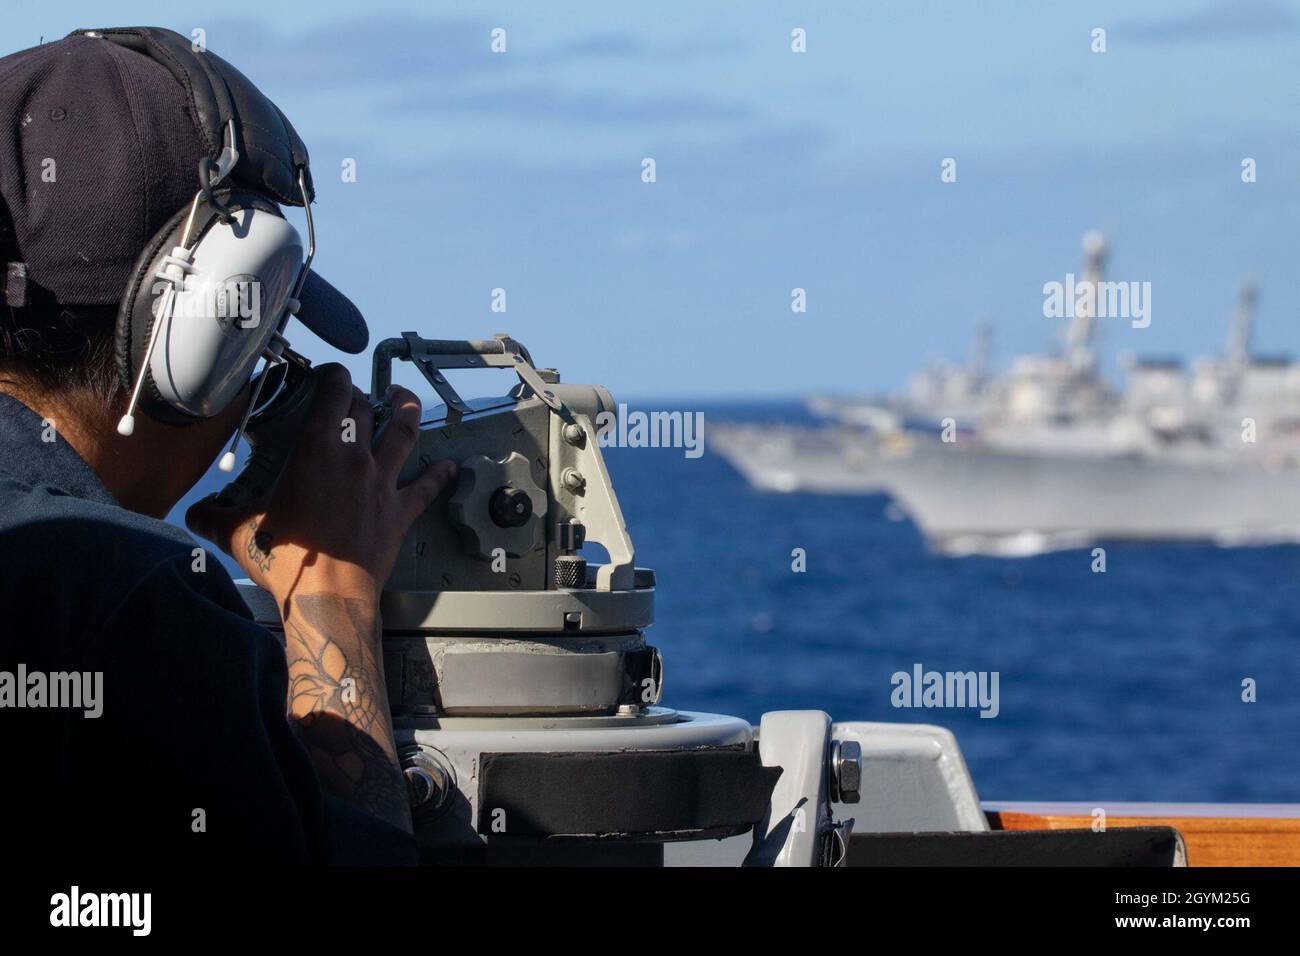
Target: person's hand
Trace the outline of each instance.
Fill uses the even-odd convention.
[[[252,580],[272,593],[281,612],[288,672],[288,709],[325,790],[409,832],[413,826],[390,719],[380,647],[378,595],[395,562],[397,550],[408,528],[455,474],[453,462],[435,462],[403,488],[397,487],[398,475],[417,440],[421,404],[412,392],[394,387],[387,395],[394,411],[375,449],[371,451],[373,420],[369,403],[340,365],[321,366],[316,396],[301,436],[269,498],[233,509],[217,505],[214,495],[191,506],[185,518],[192,531],[217,543],[240,563]]]
[[[222,508],[209,496],[189,508],[185,521],[193,532],[218,544],[239,563],[252,580],[274,595],[283,610],[292,593],[332,593],[369,603],[374,601],[392,569],[401,540],[413,522],[456,473],[454,462],[438,460],[403,488],[397,486],[398,474],[417,441],[421,407],[416,395],[395,385],[387,394],[394,410],[375,450],[371,452],[373,416],[365,395],[352,386],[348,372],[340,365],[320,366],[316,398],[302,433],[273,492],[267,498],[240,508]]]

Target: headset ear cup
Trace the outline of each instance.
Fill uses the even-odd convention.
[[[134,388],[138,371],[141,367],[154,320],[152,288],[155,280],[154,275],[162,260],[178,243],[189,209],[187,205],[170,219],[150,240],[138,258],[118,310],[114,346],[120,379],[129,396]],[[137,409],[160,421],[178,424],[190,418],[166,405],[158,396],[151,377],[147,377],[140,394]]]
[[[115,352],[120,377],[129,394],[141,369],[157,317],[154,304],[159,300],[157,274],[165,259],[180,242],[191,207],[187,204],[151,239],[139,256],[119,307],[115,332]],[[146,374],[136,408],[155,420],[170,424],[189,424],[198,420],[195,416],[174,407],[161,396],[151,374]],[[223,192],[218,199],[234,210],[251,207],[279,214],[278,206],[255,193],[237,190]],[[191,248],[195,248],[220,220],[217,212],[201,197],[195,211]]]

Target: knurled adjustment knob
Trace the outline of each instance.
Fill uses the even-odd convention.
[[[587,561],[583,557],[576,555],[561,555],[556,557],[554,565],[555,577],[556,588],[581,588],[585,586]]]

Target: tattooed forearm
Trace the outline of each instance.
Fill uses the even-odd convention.
[[[398,765],[385,689],[373,607],[358,601],[326,594],[295,595],[286,614],[285,629],[289,671],[288,705],[324,785],[332,793],[408,831],[412,828],[405,782]]]

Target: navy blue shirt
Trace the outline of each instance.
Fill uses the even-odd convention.
[[[322,792],[317,776],[286,715],[287,669],[283,647],[269,631],[254,623],[233,582],[214,555],[196,561],[197,543],[181,529],[122,508],[77,453],[33,412],[12,397],[0,394],[0,761],[0,808],[6,833],[70,860],[124,855],[131,861],[405,864],[416,861],[417,848],[411,836]],[[79,675],[85,699],[99,686],[98,700],[73,706],[72,676]]]

